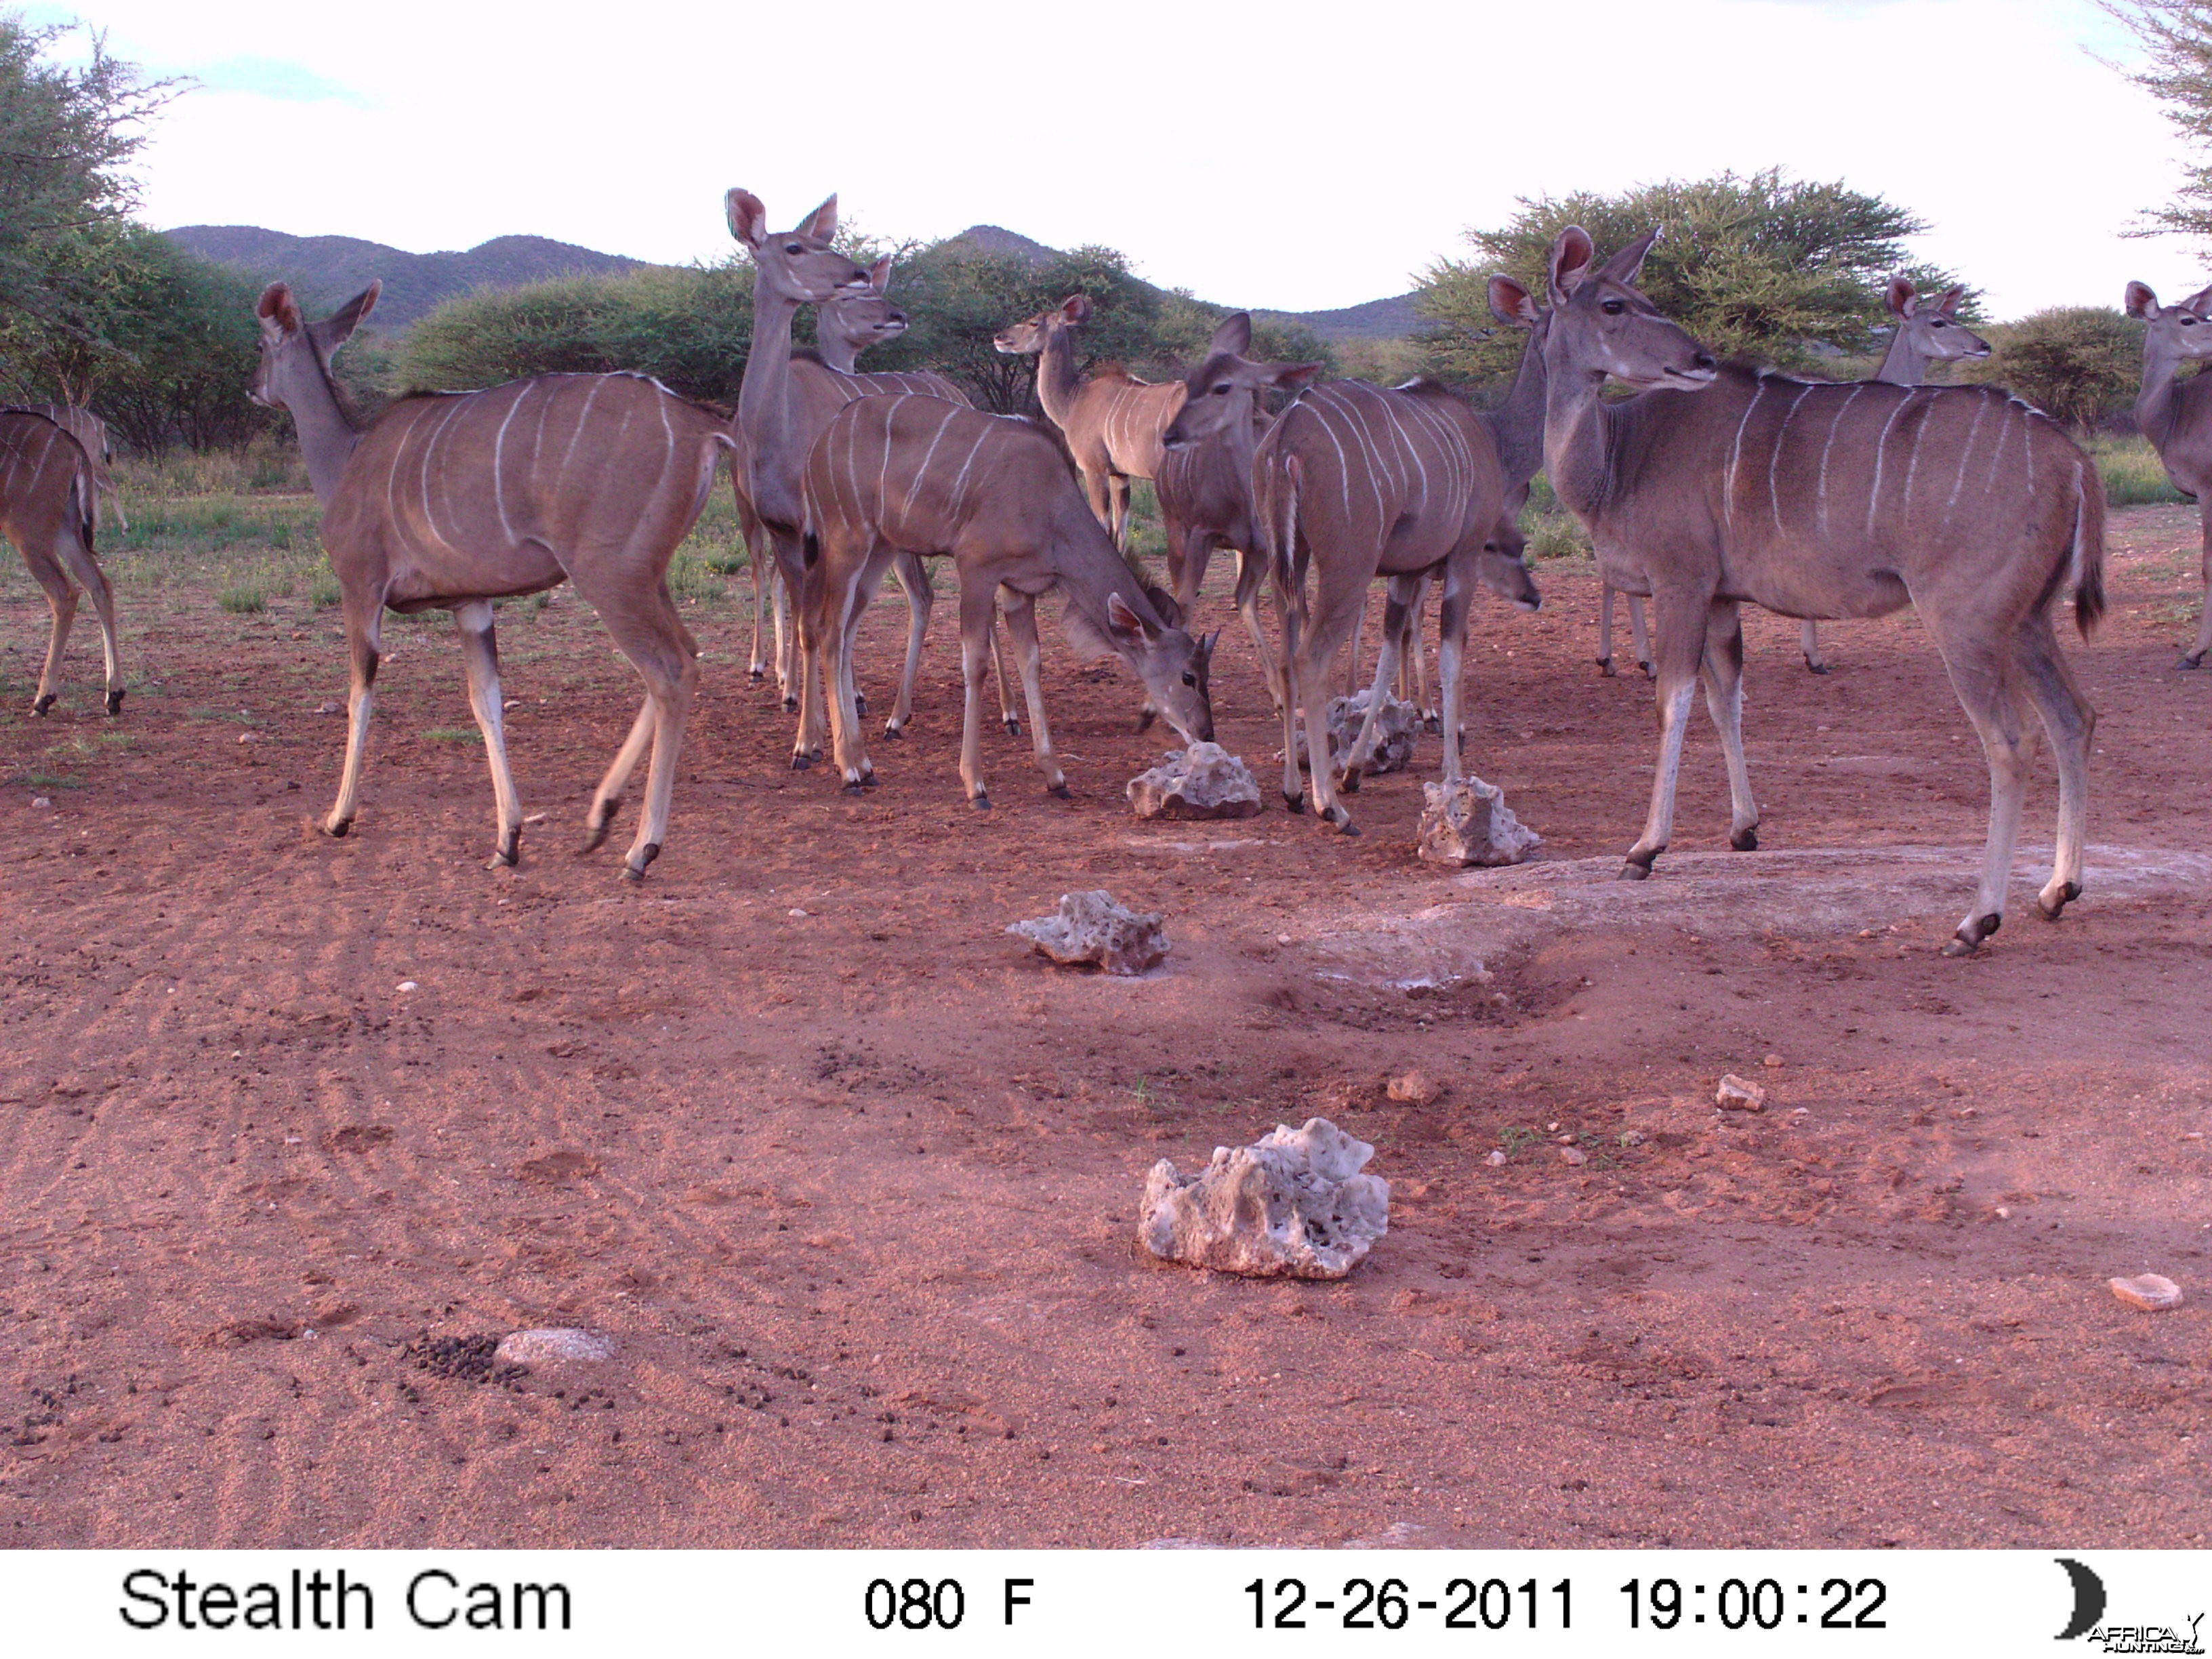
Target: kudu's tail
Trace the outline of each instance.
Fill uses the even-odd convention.
[[[2077,630],[2085,640],[2093,635],[2105,611],[2104,565],[2106,501],[2100,472],[2094,461],[2083,465],[2077,472],[2077,501],[2071,554],[2071,574]]]
[[[1261,471],[1268,499],[1257,502],[1259,519],[1271,545],[1267,550],[1267,566],[1277,588],[1279,602],[1287,609],[1295,609],[1301,621],[1306,619],[1303,574],[1297,558],[1297,509],[1301,471],[1297,456],[1279,453],[1267,458]]]

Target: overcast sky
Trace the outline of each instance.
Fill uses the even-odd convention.
[[[736,0],[493,5],[466,0],[386,0],[374,7],[197,0],[94,0],[22,7],[34,22],[81,19],[105,29],[116,54],[199,84],[170,107],[143,159],[144,213],[155,225],[251,223],[297,234],[345,234],[423,252],[526,232],[661,262],[718,258],[728,246],[720,200],[731,184],[753,189],[783,227],[831,191],[869,232],[926,240],[990,221],[1060,247],[1091,241],[1123,249],[1144,276],[1221,301],[1304,311],[1396,294],[1469,226],[1502,222],[1518,197],[1774,166],[1881,193],[1929,222],[1915,251],[1983,286],[1999,317],[2064,302],[2116,303],[2130,276],[2175,294],[2203,285],[2207,260],[2183,241],[2123,238],[2140,211],[2171,194],[2180,151],[2154,104],[2092,53],[2126,57],[2129,44],[2088,0],[1335,0],[1324,6],[1149,0],[1054,7],[987,0],[772,7]]]

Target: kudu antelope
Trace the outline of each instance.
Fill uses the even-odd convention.
[[[1734,848],[1755,848],[1758,818],[1741,742],[1742,602],[1797,617],[1877,617],[1914,605],[1983,743],[1990,772],[1990,829],[1978,893],[1946,952],[1967,954],[2001,924],[2038,716],[2057,750],[2061,792],[2053,872],[2037,904],[2052,920],[2080,893],[2092,713],[2060,653],[2051,616],[2058,592],[2070,584],[2077,626],[2086,635],[2102,612],[2105,498],[2095,465],[2056,423],[1996,388],[1812,383],[1716,361],[1632,285],[1656,231],[1599,264],[1587,234],[1570,227],[1551,248],[1547,471],[1559,498],[1590,532],[1607,580],[1651,598],[1662,735],[1649,818],[1621,873],[1642,879],[1668,842],[1691,695],[1700,677],[1727,758]],[[1617,404],[1600,397],[1608,376],[1643,393]]]
[[[113,453],[106,423],[88,407],[67,402],[26,405],[35,412],[48,416],[66,428],[84,449],[92,465],[98,496],[113,507],[118,529],[128,532],[128,520],[112,471]],[[99,515],[95,511],[95,529],[99,525]]]
[[[1003,602],[1019,666],[1037,763],[1053,794],[1066,796],[1066,779],[1055,756],[1042,697],[1035,600],[1057,586],[1068,598],[1064,625],[1082,646],[1115,652],[1136,672],[1148,700],[1188,741],[1211,741],[1213,731],[1206,678],[1213,641],[1194,641],[1170,614],[1174,602],[1144,587],[1078,494],[1054,444],[1030,423],[917,395],[862,398],[840,410],[810,457],[804,485],[811,559],[803,623],[822,654],[832,706],[836,761],[848,791],[873,781],[844,665],[860,617],[888,560],[898,551],[953,557],[958,575],[966,694],[960,773],[968,799],[979,809],[990,805],[981,757],[981,694],[994,592]]]
[[[967,394],[944,377],[927,372],[859,374],[855,363],[860,350],[898,338],[908,327],[904,312],[888,300],[888,280],[893,260],[887,255],[869,268],[870,287],[865,293],[841,290],[817,306],[817,352],[796,354],[789,370],[794,443],[808,450],[836,409],[857,397],[908,392],[968,404]],[[777,674],[787,711],[797,709],[796,631],[788,625],[789,592],[772,557],[766,557],[767,534],[747,495],[742,428],[732,430],[740,453],[731,470],[740,532],[748,549],[755,617],[750,673],[755,681],[763,678],[763,622],[772,599]],[[913,555],[895,559],[891,568],[909,606],[909,635],[899,693],[884,729],[886,737],[899,738],[911,719],[912,699],[933,599],[927,570]],[[1005,648],[994,628],[1002,720],[1011,733],[1019,734]]]
[[[108,715],[118,714],[125,695],[120,672],[112,590],[94,556],[98,514],[96,475],[90,455],[62,423],[33,409],[0,409],[0,535],[14,544],[48,601],[52,616],[49,647],[34,695],[33,713],[44,716],[56,702],[61,663],[82,590],[91,596],[101,630],[105,659],[105,708]]]
[[[1201,441],[1185,441],[1171,422],[1162,436],[1162,459],[1154,481],[1166,538],[1170,589],[1185,618],[1193,616],[1208,563],[1216,547],[1232,549],[1238,557],[1234,602],[1255,646],[1272,696],[1279,709],[1285,694],[1278,665],[1258,617],[1258,595],[1266,574],[1262,535],[1252,503],[1252,465],[1259,440],[1271,423],[1259,401],[1263,384],[1294,392],[1308,384],[1322,367],[1320,363],[1265,365],[1272,372],[1262,379],[1231,380],[1221,395],[1231,404],[1218,429]],[[1248,353],[1251,337],[1249,313],[1237,313],[1224,320],[1212,337],[1206,357]]]
[[[1872,380],[1909,388],[1924,384],[1930,368],[1937,363],[1988,357],[1990,346],[1957,320],[1956,313],[1965,293],[1963,286],[1953,286],[1931,303],[1922,304],[1913,281],[1901,274],[1892,276],[1883,295],[1884,306],[1893,319],[1891,341]],[[1649,678],[1653,672],[1642,599],[1627,595],[1632,641],[1639,666]],[[1604,675],[1612,676],[1613,619],[1616,591],[1607,583],[1602,592],[1599,665]],[[1809,672],[1823,675],[1830,672],[1820,644],[1818,622],[1808,618],[1801,626],[1801,649]]]
[[[1478,581],[1528,611],[1540,600],[1517,551],[1504,550],[1496,537],[1507,489],[1494,439],[1466,404],[1441,386],[1423,380],[1387,391],[1358,380],[1309,386],[1285,409],[1255,452],[1253,489],[1284,632],[1284,795],[1295,811],[1300,806],[1297,730],[1303,714],[1316,816],[1344,833],[1358,833],[1340,797],[1326,723],[1328,666],[1356,624],[1374,577],[1411,578],[1441,568],[1443,577],[1439,660],[1446,781],[1461,778],[1461,662],[1473,589]],[[1171,443],[1200,442],[1224,428],[1237,403],[1234,390],[1276,383],[1283,366],[1252,363],[1233,353],[1216,353],[1188,377],[1185,404],[1167,431]],[[1373,746],[1382,690],[1392,680],[1403,626],[1385,625],[1368,716],[1343,767],[1342,789],[1353,790]]]
[[[678,614],[665,580],[671,556],[702,510],[720,458],[732,447],[722,416],[635,374],[545,374],[479,392],[414,395],[397,401],[366,426],[356,426],[336,392],[329,362],[375,305],[377,283],[322,321],[305,321],[289,287],[274,283],[258,301],[262,352],[250,393],[256,403],[291,412],[322,515],[322,537],[337,580],[351,661],[348,744],[338,797],[324,826],[333,837],[346,835],[356,814],[385,611],[451,610],[459,625],[472,709],[484,741],[497,806],[496,864],[516,864],[523,817],[506,751],[492,600],[550,589],[566,579],[592,604],[647,685],[647,699],[587,810],[586,852],[605,842],[627,781],[651,744],[647,802],[623,866],[627,878],[641,878],[664,844],[678,750],[698,676],[696,644]]]
[[[1053,307],[1003,329],[994,337],[994,347],[1000,354],[1037,356],[1036,389],[1039,403],[1066,439],[1094,514],[1108,527],[1115,548],[1126,550],[1132,479],[1156,479],[1162,456],[1161,437],[1184,397],[1182,381],[1152,383],[1138,380],[1116,365],[1102,365],[1079,377],[1074,361],[1073,331],[1089,319],[1093,304],[1079,293]]]
[[[2212,287],[2171,306],[2160,306],[2152,289],[2140,283],[2130,283],[2124,292],[2127,313],[2146,321],[2142,387],[2134,406],[2137,428],[2157,451],[2171,483],[2199,504],[2202,546],[2201,573],[2209,595],[2195,640],[2176,664],[2181,670],[2197,669],[2212,647],[2212,378],[2201,374],[2182,380],[2178,374],[2183,364],[2212,357]]]

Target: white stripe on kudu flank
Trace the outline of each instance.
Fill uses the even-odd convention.
[[[491,467],[495,508],[502,532],[512,546],[516,541],[504,499],[503,448],[508,427],[538,383],[533,380],[524,383],[501,422],[495,438]]]
[[[1828,526],[1827,505],[1827,483],[1829,460],[1843,417],[1864,387],[1863,384],[1853,386],[1849,396],[1842,401],[1823,448],[1819,473],[1818,495],[1818,518],[1820,533],[1826,535]]]
[[[574,419],[570,438],[553,480],[553,487],[557,490],[565,478],[568,468],[591,413],[599,391],[606,381],[595,380],[586,399],[582,410]]]
[[[910,514],[915,490],[921,480],[927,472],[944,433],[958,416],[957,407],[948,407],[933,434],[921,461],[913,472],[901,509],[902,521]]]
[[[1977,407],[1962,453],[1954,487],[1947,500],[1943,524],[1947,526],[1959,496],[1975,444],[1979,426],[1990,405],[1990,401],[1985,396],[1976,398]]]
[[[1933,420],[1938,404],[1933,397],[1923,409],[1909,454],[1907,477],[1905,483],[1901,507],[1909,513],[1917,469],[1917,456],[1929,425]]]
[[[949,516],[958,518],[965,498],[965,487],[970,468],[985,440],[991,435],[993,428],[987,425],[979,429],[977,436],[955,478],[948,496],[947,511]]]
[[[1798,409],[1814,388],[1808,383],[1801,391],[1786,412],[1783,421],[1771,441],[1769,472],[1770,499],[1773,520],[1778,535],[1784,533],[1778,493],[1778,468],[1787,430]]]
[[[1871,535],[1878,507],[1887,436],[1897,420],[1915,394],[1908,392],[1898,403],[1881,429],[1877,442],[1875,465],[1870,489],[1865,526],[1865,532]]]
[[[1767,380],[1762,374],[1756,381],[1753,398],[1747,403],[1735,434],[1724,477],[1724,518],[1732,526],[1736,481],[1746,428],[1763,396]]]

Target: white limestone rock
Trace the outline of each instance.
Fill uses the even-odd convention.
[[[1385,1180],[1362,1172],[1375,1150],[1317,1116],[1297,1130],[1283,1125],[1252,1146],[1216,1148],[1207,1168],[1185,1179],[1164,1158],[1149,1173],[1140,1212],[1139,1237],[1143,1248],[1159,1259],[1249,1276],[1333,1279],[1346,1277],[1387,1231],[1390,1187]]]
[[[2155,1273],[2144,1273],[2130,1278],[2113,1278],[2107,1281],[2109,1287],[2121,1301],[2141,1310],[2150,1312],[2165,1311],[2180,1305],[2185,1298],[2180,1287],[2173,1280]]]
[[[1761,1085],[1733,1074],[1723,1074],[1717,1087],[1715,1103],[1717,1109],[1762,1114],[1765,1109],[1768,1094]]]
[[[1378,715],[1375,751],[1369,763],[1362,769],[1364,775],[1375,775],[1406,769],[1411,762],[1423,721],[1419,710],[1412,704],[1386,695],[1382,714]],[[1366,715],[1372,692],[1371,685],[1352,696],[1333,698],[1327,712],[1331,757],[1340,766],[1348,759]],[[1303,721],[1298,730],[1299,763],[1302,769],[1311,769]]]
[[[1500,789],[1473,776],[1456,783],[1425,783],[1425,805],[1419,831],[1419,856],[1425,860],[1459,866],[1511,865],[1522,861],[1541,842],[1540,835],[1520,823],[1504,803]]]
[[[1256,815],[1262,810],[1262,797],[1252,772],[1241,759],[1213,742],[1202,742],[1165,754],[1159,764],[1131,780],[1126,791],[1136,816],[1142,818],[1200,819],[1238,818]]]
[[[594,1332],[572,1328],[551,1328],[521,1330],[509,1334],[498,1343],[495,1358],[502,1364],[532,1366],[570,1363],[596,1363],[612,1359],[616,1351],[612,1340]]]
[[[1158,965],[1170,949],[1158,914],[1137,914],[1118,904],[1103,890],[1062,895],[1056,915],[1010,924],[1007,933],[1028,939],[1036,951],[1063,966],[1097,965],[1110,974],[1139,975]]]

